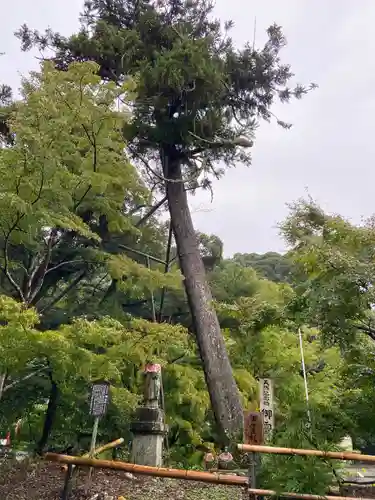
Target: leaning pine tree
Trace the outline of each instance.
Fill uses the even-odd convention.
[[[144,170],[154,188],[158,188],[167,199],[181,267],[185,280],[185,285],[214,414],[222,435],[229,437],[239,433],[242,427],[242,412],[240,399],[215,311],[188,205],[187,191],[201,187],[210,188],[210,176],[218,177],[223,173],[218,164],[230,166],[238,161],[249,164],[253,133],[258,119],[270,120],[272,114],[270,109],[275,97],[287,102],[292,96],[299,98],[310,89],[299,86],[290,90],[286,84],[292,76],[289,66],[280,63],[279,53],[285,42],[281,29],[275,25],[268,28],[268,41],[260,51],[250,44],[239,50],[234,47],[228,32],[233,25],[230,21],[223,25],[212,17],[213,5],[212,0],[86,0],[82,17],[82,27],[78,34],[65,38],[48,30],[43,34],[31,31],[24,25],[18,33],[25,50],[36,45],[43,49],[47,47],[55,50],[54,62],[64,71],[72,61],[95,60],[100,66],[101,78],[120,81],[129,76],[135,77],[138,84],[138,94],[133,107],[133,121],[125,126],[124,131],[131,155]]]

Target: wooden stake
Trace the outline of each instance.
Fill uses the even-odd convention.
[[[97,448],[93,450],[93,456],[95,456],[101,454],[101,453],[110,449],[115,448],[119,446],[124,443],[124,438],[120,438],[116,440],[108,443]],[[84,458],[90,457],[90,452],[86,453],[81,456]],[[62,468],[63,470],[67,470],[68,467],[65,463]]]
[[[66,472],[64,486],[61,498],[63,500],[69,500],[69,499],[71,492],[72,486],[73,466],[72,464],[69,464]]]

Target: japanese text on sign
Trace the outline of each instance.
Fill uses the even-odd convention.
[[[244,416],[244,443],[254,445],[263,445],[263,424],[262,417],[261,413],[257,412],[246,412]]]
[[[273,391],[273,384],[271,379],[260,379],[260,406],[261,412],[263,419],[263,430],[265,442],[271,438],[274,427],[274,414]]]
[[[92,388],[90,410],[90,414],[96,417],[100,417],[104,416],[106,412],[109,399],[109,384],[104,382],[100,383],[93,384]]]

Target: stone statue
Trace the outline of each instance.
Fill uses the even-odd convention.
[[[144,369],[144,400],[142,406],[138,407],[136,411],[134,420],[131,424],[131,431],[133,435],[131,458],[132,462],[137,464],[156,467],[161,467],[163,464],[163,447],[167,429],[164,423],[164,412],[159,403],[162,389],[161,367],[159,364],[147,363]]]
[[[161,389],[161,365],[157,364],[148,363],[145,368],[144,372],[145,376],[145,382],[144,403],[146,407],[150,407],[159,408],[160,395]]]
[[[223,452],[218,456],[218,467],[219,469],[223,469],[225,470],[230,469],[233,463],[233,455],[229,452],[228,447],[225,447]]]

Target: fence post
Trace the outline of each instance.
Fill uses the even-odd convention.
[[[257,473],[257,458],[256,453],[250,453],[249,475],[249,480],[250,488],[255,489],[257,488],[257,483],[256,479]],[[257,500],[257,496],[255,494],[249,493],[249,499],[252,500]]]
[[[61,500],[69,500],[72,488],[73,464],[68,464],[68,467],[65,475],[65,479],[64,486],[61,498]]]

